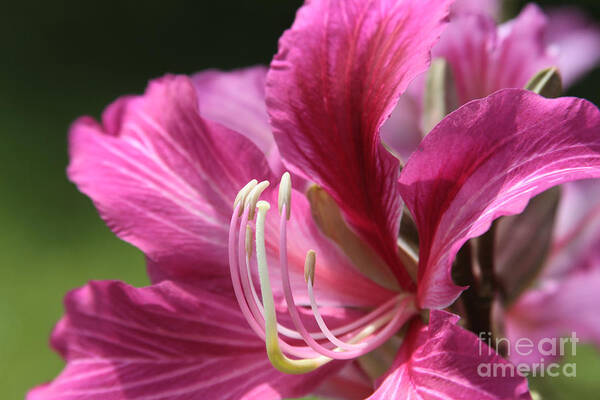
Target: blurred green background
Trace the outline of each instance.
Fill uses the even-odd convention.
[[[178,1],[88,1],[3,2],[0,13],[0,376],[1,399],[21,399],[28,388],[54,378],[63,363],[48,347],[48,334],[62,313],[62,297],[69,289],[83,285],[90,279],[120,279],[136,285],[147,283],[142,254],[115,238],[99,218],[91,203],[64,177],[67,163],[66,133],[70,123],[78,116],[88,114],[98,117],[107,104],[122,94],[142,92],[148,80],[168,72],[190,73],[207,68],[227,69],[260,63],[267,64],[276,50],[277,38],[292,21],[300,0]],[[591,350],[578,354],[578,379],[534,382],[548,398],[567,399],[577,394],[583,398],[594,398],[599,391],[600,357]],[[600,103],[600,73],[598,69],[568,93]],[[597,0],[569,2],[578,4],[600,21],[600,11]],[[561,4],[557,1],[541,1],[542,5]]]

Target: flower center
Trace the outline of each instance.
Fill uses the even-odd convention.
[[[290,174],[285,172],[280,182],[278,195],[279,226],[280,230],[279,245],[281,283],[286,304],[294,329],[278,324],[269,274],[265,242],[265,222],[270,203],[258,199],[268,186],[268,181],[258,182],[254,179],[241,189],[234,202],[234,208],[229,231],[229,258],[231,277],[236,297],[242,311],[250,326],[261,339],[265,340],[268,357],[275,368],[284,373],[296,374],[307,373],[335,359],[352,359],[364,355],[387,341],[416,311],[411,295],[399,294],[357,320],[335,329],[329,329],[319,310],[314,292],[316,261],[316,253],[312,249],[307,252],[305,262],[305,278],[313,316],[319,328],[319,332],[309,332],[300,316],[300,310],[294,302],[289,274],[287,251],[287,222],[291,216],[291,185]],[[262,301],[256,292],[251,268],[253,249],[255,249]],[[282,339],[280,335],[293,340],[294,345]],[[253,244],[253,231],[256,239]],[[252,224],[256,215],[256,223]]]

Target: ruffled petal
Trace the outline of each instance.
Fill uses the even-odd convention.
[[[369,400],[409,399],[413,398],[428,400],[446,399],[461,400],[479,399],[483,400],[530,399],[526,379],[520,376],[512,365],[497,354],[473,334],[456,325],[458,317],[442,311],[431,311],[429,326],[426,326],[419,321],[413,323],[408,334],[390,371]],[[506,377],[493,375],[494,368],[514,372]]]
[[[71,161],[68,171],[70,179],[93,200],[103,218],[119,237],[137,246],[155,262],[195,269],[197,274],[227,274],[226,263],[227,232],[233,201],[238,191],[253,178],[264,179],[272,175],[263,153],[249,139],[217,123],[203,119],[198,112],[199,107],[196,90],[189,78],[182,76],[167,76],[151,83],[144,96],[124,98],[113,103],[104,113],[102,126],[86,116],[73,123],[70,134],[70,149]]]
[[[600,113],[594,105],[584,100],[572,98],[547,99],[527,91],[516,89],[504,89],[484,99],[470,102],[445,118],[424,140],[418,150],[411,156],[400,177],[401,193],[418,226],[420,243],[419,275],[419,305],[424,308],[443,308],[452,303],[464,288],[456,286],[452,281],[450,270],[456,254],[465,241],[484,233],[496,217],[522,212],[531,197],[550,187],[569,181],[600,176]]]
[[[395,184],[400,163],[380,145],[379,129],[390,114],[400,95],[414,77],[425,70],[429,61],[429,52],[444,27],[451,0],[406,0],[402,1],[380,0],[368,1],[312,0],[299,10],[295,23],[281,38],[278,52],[271,65],[267,80],[267,106],[276,140],[285,162],[296,173],[323,186],[337,201],[350,223],[381,255],[395,271],[402,285],[408,286],[409,277],[401,267],[397,257],[395,240],[399,222],[400,201]]]
[[[313,390],[324,378],[338,370],[340,364],[334,363],[307,375],[286,375],[275,370],[268,361],[264,345],[248,327],[235,302],[230,296],[206,291],[193,291],[169,282],[145,288],[138,289],[119,282],[109,281],[91,283],[68,294],[65,301],[67,314],[56,327],[52,337],[52,344],[67,361],[66,367],[55,380],[32,390],[27,396],[27,400],[74,399],[106,400],[161,399],[177,400],[205,398],[226,400],[251,399],[280,399],[284,397],[301,396]]]

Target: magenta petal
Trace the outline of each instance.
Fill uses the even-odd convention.
[[[456,325],[458,317],[443,311],[432,310],[428,327],[418,321],[414,322],[406,338],[390,371],[376,391],[369,400],[412,399],[436,400],[441,399],[466,400],[479,399],[483,400],[530,399],[526,379],[518,375],[502,377],[485,376],[485,365],[509,364],[472,333]]]
[[[329,374],[338,370],[336,364],[324,367],[313,373],[299,376],[282,374],[271,366],[266,356],[264,345],[248,327],[236,303],[231,297],[206,291],[190,291],[167,281],[151,287],[137,289],[119,282],[93,282],[68,294],[65,301],[67,314],[57,326],[52,338],[52,344],[67,361],[66,367],[54,381],[33,390],[28,396],[28,400],[72,399],[113,400],[141,398],[178,400],[189,399],[278,399],[291,396],[301,396],[313,389]]]
[[[600,113],[595,106],[584,100],[572,98],[547,99],[527,91],[516,89],[505,89],[481,100],[472,101],[448,116],[425,138],[420,147],[410,158],[400,177],[401,193],[417,224],[420,238],[419,305],[424,308],[442,308],[452,303],[464,288],[455,286],[450,275],[451,266],[456,254],[465,241],[484,233],[496,217],[522,212],[531,197],[547,188],[569,181],[600,176]]]
[[[183,76],[168,76],[151,83],[143,96],[125,98],[113,103],[103,114],[103,126],[86,117],[77,120],[71,128],[69,177],[76,183],[81,191],[91,197],[104,219],[119,237],[137,246],[154,261],[191,268],[198,274],[229,274],[225,267],[228,225],[236,192],[253,178],[263,179],[270,177],[270,170],[262,152],[245,137],[217,123],[199,117],[196,90],[189,79]]]
[[[527,292],[513,305],[505,313],[505,332],[512,346],[509,357],[514,363],[539,363],[541,359],[548,363],[561,356],[571,356],[577,350],[577,346],[585,342],[600,346],[600,315],[597,308],[600,303],[600,264],[596,264],[596,269],[588,271],[579,271],[555,281],[546,281],[541,287]],[[572,342],[564,342],[562,355],[560,348],[560,338],[569,337],[574,333],[579,341],[573,348]],[[516,348],[521,338],[532,342],[533,346]],[[551,349],[553,340],[556,346],[556,352]]]
[[[380,145],[379,129],[412,79],[428,67],[430,50],[443,30],[451,0],[377,0],[373,1],[353,0],[312,0],[300,9],[292,28],[284,33],[279,43],[279,51],[272,62],[267,81],[267,106],[276,140],[285,162],[296,173],[323,186],[337,201],[351,224],[381,255],[395,271],[402,284],[408,286],[409,276],[400,266],[396,253],[396,237],[399,221],[400,200],[395,184],[400,163]]]

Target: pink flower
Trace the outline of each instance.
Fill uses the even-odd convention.
[[[508,363],[498,355],[478,352],[481,343],[475,335],[456,325],[457,317],[436,309],[449,306],[465,288],[454,285],[449,272],[457,252],[466,241],[485,232],[496,217],[522,212],[531,196],[563,182],[600,176],[600,113],[594,105],[574,97],[549,100],[524,90],[508,89],[470,103],[448,116],[428,135],[400,172],[400,162],[380,144],[379,130],[412,80],[427,68],[431,49],[445,25],[451,0],[372,1],[312,0],[300,9],[293,25],[283,36],[269,70],[254,68],[227,73],[205,72],[192,77],[168,76],[152,82],[143,96],[123,97],[107,108],[100,124],[84,116],[71,128],[69,177],[91,198],[114,233],[145,252],[153,286],[137,289],[118,282],[93,282],[66,295],[67,312],[52,334],[52,344],[68,362],[64,370],[53,382],[30,391],[28,399],[274,399],[313,392],[321,383],[335,393],[345,378],[356,384],[358,398],[388,399],[410,397],[468,399],[529,398],[526,380],[519,376],[491,379],[477,375],[480,362]],[[373,394],[353,368],[357,358],[378,348],[408,323],[408,332],[392,366]],[[415,255],[397,244],[403,200],[413,216],[419,232],[418,272]],[[427,325],[418,315],[433,308]]]
[[[545,15],[536,4],[528,4],[515,19],[497,26],[493,17],[496,13],[493,6],[497,1],[475,3],[463,0],[456,3],[454,16],[433,50],[433,57],[446,59],[452,72],[457,98],[457,107],[472,100],[485,97],[500,89],[509,88],[523,88],[535,74],[545,68],[557,66],[565,88],[570,87],[576,80],[600,63],[600,27],[596,26],[577,10],[569,8],[558,8]],[[422,124],[424,79],[421,77],[412,83],[382,131],[384,141],[406,160],[428,130]]]

